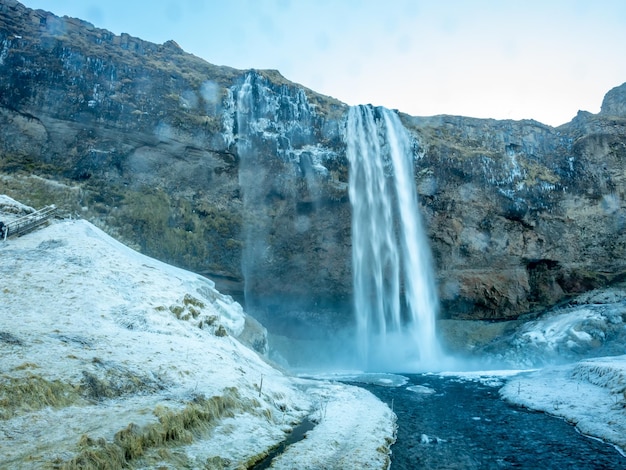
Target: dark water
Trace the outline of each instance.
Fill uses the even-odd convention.
[[[626,469],[626,459],[614,447],[579,434],[574,427],[557,418],[509,405],[499,398],[497,386],[489,386],[478,382],[462,381],[456,378],[431,375],[408,375],[410,384],[400,387],[357,384],[369,390],[392,407],[398,418],[397,442],[392,447],[392,470],[409,469],[498,469],[506,468],[539,469]],[[436,391],[429,394],[406,390],[411,385],[422,385]]]
[[[264,470],[270,467],[274,459],[275,458],[285,451],[288,446],[305,438],[306,431],[307,432],[315,427],[315,425],[312,421],[305,419],[297,426],[293,430],[283,442],[282,442],[271,452],[263,459],[252,467],[251,470]]]

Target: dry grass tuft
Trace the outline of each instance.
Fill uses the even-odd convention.
[[[216,335],[214,336],[223,337],[228,336],[228,334],[226,330],[223,326],[224,325],[219,325],[216,329],[214,334]]]
[[[84,435],[79,442],[80,453],[76,456],[71,461],[62,463],[59,467],[54,467],[64,470],[72,469],[91,470],[113,470],[123,468],[127,462],[122,448],[115,444],[107,443],[103,438],[96,441]]]
[[[58,380],[50,381],[33,374],[29,374],[23,377],[0,377],[0,419],[10,419],[17,414],[41,409],[49,406],[59,408],[71,405],[81,401],[80,391],[72,385]]]
[[[205,308],[205,304],[200,300],[186,293],[183,299],[183,304],[186,306],[192,306],[200,308],[200,309]]]
[[[232,462],[228,459],[217,456],[210,458],[206,460],[205,465],[205,470],[223,470],[227,469],[232,468]],[[245,468],[251,468],[246,465]]]
[[[98,362],[96,357],[93,362],[104,369],[99,374],[83,371],[83,375],[80,386],[81,393],[87,398],[94,400],[100,400],[110,398],[115,398],[127,395],[139,393],[149,393],[156,392],[164,387],[159,380],[151,377],[138,375],[120,366],[109,366]]]
[[[94,440],[85,435],[79,442],[79,451],[75,457],[61,466],[63,470],[124,468],[151,454],[159,460],[171,458],[170,452],[162,452],[164,447],[191,443],[195,436],[203,435],[216,425],[222,418],[234,416],[234,412],[243,408],[243,402],[235,388],[227,388],[223,395],[209,398],[197,397],[182,409],[176,410],[159,406],[154,412],[159,421],[141,428],[132,423],[115,434],[113,442],[108,442],[104,439]]]

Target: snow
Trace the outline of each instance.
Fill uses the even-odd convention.
[[[512,335],[495,340],[486,350],[487,354],[482,357],[484,364],[508,367],[511,369],[444,372],[437,374],[463,380],[477,381],[487,386],[500,387],[500,396],[511,403],[560,417],[575,425],[581,433],[614,444],[622,453],[626,453],[626,285],[617,286],[588,292],[573,299],[567,306],[556,308],[535,320],[523,323]]]
[[[318,371],[314,373],[310,371],[300,375],[303,377],[310,377],[322,380],[331,380],[335,381],[357,383],[390,387],[400,387],[404,385],[408,382],[408,378],[399,374],[379,372],[381,373],[356,371],[344,371],[322,372]]]
[[[618,285],[610,288],[591,291],[573,299],[567,307],[555,309],[537,320],[525,323],[519,330],[503,342],[511,348],[501,352],[500,357],[507,359],[509,363],[543,367],[538,369],[522,372],[510,378],[500,391],[501,397],[512,403],[560,417],[575,425],[581,433],[612,443],[622,452],[626,452],[626,347],[624,341],[626,337],[626,287]]]
[[[212,424],[160,449],[150,449],[132,461],[135,468],[201,468],[217,458],[224,468],[234,468],[259,458],[284,439],[296,424],[307,418],[317,423],[304,439],[289,446],[272,468],[386,468],[390,444],[395,439],[395,416],[389,408],[366,390],[338,383],[294,377],[278,369],[237,339],[248,326],[245,313],[239,304],[216,290],[213,281],[139,254],[83,220],[54,221],[33,233],[0,243],[0,453],[4,465],[14,468],[47,468],[72,459],[81,451],[80,441],[115,443],[116,434],[133,424],[140,430],[159,425],[159,416],[197,404],[202,397],[232,397],[229,411]],[[26,401],[2,407],[23,384],[63,385],[65,403]],[[0,196],[0,221],[32,210],[4,196]]]
[[[538,319],[524,323],[514,334],[507,338],[502,338],[490,345],[493,362],[516,368],[533,368],[557,363],[572,362],[589,357],[625,354],[624,342],[626,338],[626,291],[617,289],[591,292],[565,308],[557,308]]]
[[[581,361],[529,370],[510,370],[456,371],[435,373],[431,374],[463,381],[474,381],[490,387],[498,387],[501,398],[513,404],[562,418],[571,423],[583,434],[613,444],[619,452],[626,456],[626,355],[585,359]],[[479,417],[472,418],[478,421]]]
[[[567,315],[556,315],[549,318],[545,318],[538,322],[532,322],[527,325],[527,330],[522,337],[523,339],[536,344],[545,345],[548,349],[553,350],[557,349],[560,343],[573,344],[577,342],[589,342],[594,338],[588,333],[576,329],[582,322],[601,321],[602,319],[600,314],[589,309],[579,309]]]
[[[579,296],[564,307],[556,308],[537,319],[523,323],[520,328],[508,337],[499,339],[491,346],[490,355],[484,357],[486,364],[506,365],[512,369],[441,373],[462,380],[478,381],[486,385],[501,387],[500,394],[502,398],[512,403],[560,417],[575,425],[581,433],[614,444],[622,452],[626,452],[626,310],[626,287],[618,285],[610,288],[592,291]]]
[[[620,356],[595,358],[565,365],[548,367],[535,371],[521,374],[511,379],[500,391],[501,397],[512,403],[561,417],[574,424],[581,433],[598,438],[616,445],[622,452],[626,452],[626,355]]]
[[[15,219],[27,214],[35,211],[35,209],[29,206],[23,204],[5,195],[0,194],[0,213],[2,214],[2,218],[0,220],[6,223],[10,222]]]
[[[500,390],[501,397],[512,403],[560,417],[575,425],[581,433],[612,443],[626,453],[626,285],[617,285],[613,287],[591,291],[572,299],[567,306],[554,309],[536,320],[524,323],[516,332],[492,345],[493,362],[531,370],[512,372],[512,377],[494,376],[495,383],[499,380],[506,383]],[[489,373],[485,371],[482,381],[489,383]]]
[[[428,395],[437,393],[436,392],[436,390],[432,388],[420,385],[415,385],[407,387],[407,390],[414,392],[418,394]]]
[[[318,401],[319,424],[307,434],[307,438],[297,446],[291,446],[275,461],[275,467],[280,469],[363,468],[381,468],[379,463],[361,455],[363,449],[376,448],[381,445],[378,436],[383,435],[392,436],[395,432],[395,421],[393,413],[388,408],[386,414],[371,416],[371,409],[379,406],[379,400],[364,389],[329,383],[326,388],[318,388],[312,394]],[[365,441],[360,445],[361,449],[354,449],[355,445],[354,437],[362,432],[362,421],[369,422],[369,426],[374,432],[368,440],[366,435],[359,438]],[[394,442],[390,437],[385,444],[387,447]],[[384,445],[380,451],[381,455],[386,455],[386,450]],[[361,465],[355,467],[355,461],[362,461]],[[335,464],[331,467],[326,466],[329,461]],[[346,403],[351,403],[351,407],[346,407]],[[321,447],[320,440],[324,443]]]

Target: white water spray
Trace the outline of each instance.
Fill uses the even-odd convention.
[[[358,347],[361,365],[369,370],[376,369],[403,371],[434,368],[441,357],[435,329],[438,302],[428,242],[421,223],[413,173],[413,163],[409,137],[396,114],[384,108],[360,106],[349,109],[347,137],[347,153],[350,164],[349,193],[353,211],[352,236],[353,275]]]

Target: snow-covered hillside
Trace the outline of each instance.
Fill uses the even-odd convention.
[[[256,351],[265,349],[265,330],[245,314],[240,305],[217,291],[211,280],[140,255],[83,220],[60,220],[22,237],[0,241],[0,469],[77,468],[181,468],[233,469],[250,467],[284,439],[302,421],[312,421],[316,426],[274,460],[271,468],[385,468],[389,461],[389,447],[395,436],[395,416],[389,408],[365,390],[335,382],[341,378],[330,373],[325,381],[293,377],[268,363]],[[626,308],[626,287],[588,293],[537,320],[523,324],[517,332],[494,345],[487,363],[544,368],[508,377],[500,395],[506,400],[562,417],[577,425],[581,432],[607,440],[626,450],[626,354]],[[32,210],[0,194],[0,221],[8,222]],[[614,357],[577,360],[576,355],[589,356],[599,353]],[[571,359],[571,364],[550,366],[556,359]],[[486,372],[487,381],[495,372]]]
[[[151,259],[121,244],[84,220],[55,221],[35,232],[0,243],[0,468],[86,468],[98,464],[114,469],[128,463],[137,468],[247,468],[283,440],[293,427],[307,418],[317,424],[304,439],[290,446],[271,468],[386,468],[395,432],[395,417],[389,408],[363,389],[340,384],[292,377],[272,366],[239,339],[263,348],[264,330],[246,317],[240,305],[217,291],[210,280]],[[9,220],[27,209],[4,195],[0,200],[0,220]]]
[[[626,354],[626,283],[616,283],[613,287],[590,291],[571,299],[567,305],[558,306],[546,312],[535,320],[523,322],[512,333],[498,337],[477,351],[476,355],[489,360],[496,366],[511,368],[534,368],[562,363],[569,363],[593,357],[608,356],[617,356]]]

